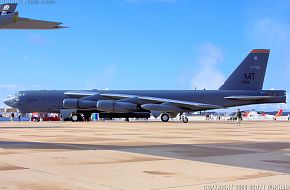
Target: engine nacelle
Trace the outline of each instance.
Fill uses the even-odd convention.
[[[174,112],[184,112],[185,110],[185,109],[178,107],[169,105],[157,104],[143,104],[141,107],[146,110],[154,111],[167,112],[171,113]]]
[[[89,109],[96,108],[97,102],[95,101],[84,100],[78,99],[64,99],[63,102],[63,107],[67,109]]]
[[[136,111],[137,107],[137,105],[132,103],[125,102],[121,102],[110,100],[99,100],[97,103],[97,109],[104,112],[111,113],[127,113],[131,112]]]
[[[150,118],[150,113],[148,112],[133,112],[131,113],[99,113],[99,117],[103,119],[122,118],[148,118],[146,119]]]
[[[63,102],[63,108],[70,109],[77,109],[78,107],[78,99],[64,99]]]

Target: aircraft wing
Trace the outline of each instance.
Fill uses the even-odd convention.
[[[191,110],[208,109],[214,109],[221,108],[221,106],[213,105],[209,104],[199,103],[187,101],[178,100],[163,98],[154,97],[142,96],[133,95],[119,94],[102,93],[100,96],[121,100],[121,99],[136,98],[139,100],[143,100],[141,101],[145,103],[153,103],[157,104],[168,105]]]
[[[9,24],[2,26],[1,29],[45,29],[43,30],[55,29],[66,28],[60,25],[63,23],[58,22],[44,21],[40,20],[36,20],[27,18],[23,18],[19,17],[20,18],[17,18],[16,22],[13,22]]]
[[[68,91],[64,93],[66,95],[72,98],[82,98],[95,95],[99,94],[98,92],[90,91],[80,91],[74,90],[76,91]]]

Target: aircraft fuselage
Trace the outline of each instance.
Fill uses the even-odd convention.
[[[171,99],[190,102],[211,104],[219,106],[224,108],[238,106],[255,104],[274,103],[286,103],[286,92],[283,90],[268,90],[256,91],[222,90],[103,90],[97,91],[93,90],[87,92],[95,92],[99,94],[105,93],[118,94],[127,94],[135,96],[145,96],[159,98]],[[73,98],[65,94],[68,90],[40,90],[38,91],[22,91],[18,92],[15,96],[5,100],[5,104],[18,109],[23,113],[39,112],[50,113],[59,113],[62,108],[63,110],[63,102],[65,99],[69,99]],[[271,96],[271,98],[256,100],[242,100],[230,99],[227,97],[232,97],[234,96]],[[96,103],[100,100],[112,100],[112,98],[103,97],[98,95],[81,98],[78,99],[91,101]],[[95,109],[87,109],[82,111],[91,112],[99,112],[96,106]],[[139,100],[137,104],[141,105],[145,103],[144,100]],[[208,110],[207,108],[203,109],[197,109],[192,111]]]

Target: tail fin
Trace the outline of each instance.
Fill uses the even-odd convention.
[[[17,5],[18,4],[4,4],[0,5],[0,11],[1,11],[0,15],[5,15],[10,14],[15,12]]]
[[[230,76],[225,82],[219,89],[220,90],[262,90],[265,75],[269,56],[270,52],[270,50],[266,49],[253,49],[248,55],[241,63],[238,67]]]
[[[280,109],[275,116],[282,116],[283,112],[283,111],[284,110]]]

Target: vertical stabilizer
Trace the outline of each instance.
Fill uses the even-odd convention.
[[[248,55],[241,63],[220,88],[219,90],[262,90],[265,75],[269,56],[270,52],[270,50],[266,49],[253,49]]]
[[[276,114],[275,116],[282,116],[283,114],[283,110],[281,108]]]
[[[14,13],[16,9],[17,5],[18,4],[1,4],[0,7],[0,12],[1,10],[0,15],[6,15],[12,13]]]

